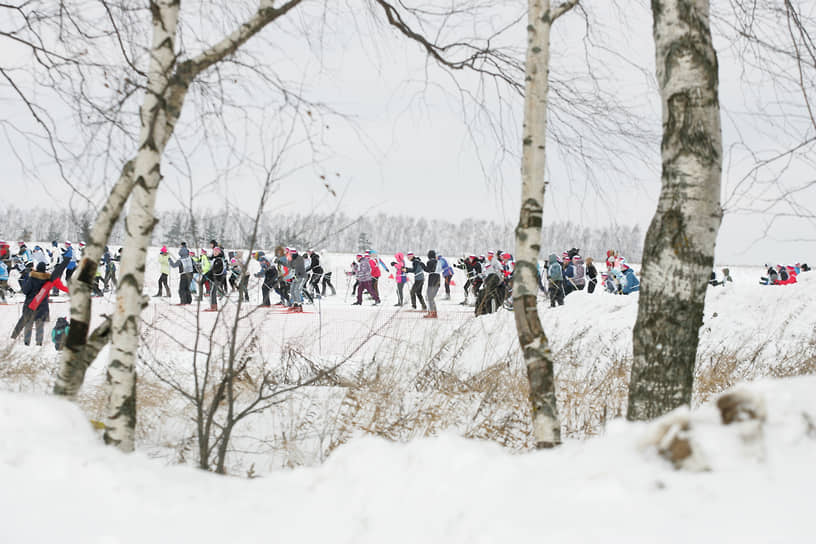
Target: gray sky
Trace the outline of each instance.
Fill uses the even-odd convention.
[[[283,38],[288,46],[280,71],[289,79],[299,81],[307,95],[343,113],[347,119],[327,118],[316,163],[305,145],[292,146],[283,160],[285,171],[293,171],[281,183],[269,207],[288,211],[329,210],[339,203],[323,189],[322,173],[342,196],[339,204],[345,213],[385,212],[460,220],[473,217],[512,222],[518,209],[519,192],[518,131],[521,97],[503,105],[508,152],[502,152],[483,119],[473,119],[474,107],[464,104],[447,77],[426,62],[418,47],[381,30],[363,28],[357,24],[334,24],[332,37],[318,55],[305,49],[302,53],[290,54],[305,46],[294,34]],[[614,173],[599,165],[585,175],[570,168],[569,157],[553,146],[549,157],[550,180],[545,221],[573,220],[593,225],[612,223],[649,225],[659,188],[658,147],[643,150],[647,165],[621,160],[620,167],[630,174]],[[768,185],[755,187],[739,199],[733,196],[741,178],[755,162],[736,142],[741,138],[768,156],[795,137],[798,127],[778,126],[744,115],[756,96],[773,100],[775,89],[767,88],[758,76],[748,92],[741,81],[741,68],[722,40],[718,39],[723,116],[724,143],[727,153],[723,181],[723,201],[734,211],[785,187],[816,176],[811,165],[795,160],[786,172],[764,172]],[[718,238],[717,262],[751,264],[816,260],[816,236],[813,221],[778,216],[778,207],[764,213],[747,215],[727,213]],[[7,145],[0,151],[7,169],[3,184],[4,203],[18,206],[59,207],[67,204],[70,192],[40,154],[22,158],[30,170],[25,173]],[[249,211],[257,205],[258,169],[237,168],[210,185],[215,176],[209,149],[190,151],[195,206],[219,208],[226,202]],[[653,71],[653,49],[649,15],[642,6],[633,6],[625,25],[616,20],[599,29],[595,38],[635,63]],[[609,82],[621,98],[653,119],[652,130],[659,130],[658,99],[654,83],[611,54],[600,58],[613,78]],[[576,15],[560,20],[553,37],[553,77],[583,60],[583,21]],[[189,199],[188,180],[167,164],[158,208],[173,209]],[[10,121],[27,124],[24,112],[3,92],[1,103]],[[812,188],[791,197],[805,210],[816,210],[816,192]],[[247,135],[244,148],[269,155],[270,146],[261,147]],[[272,115],[264,121],[270,134],[280,129]],[[251,89],[246,96],[263,103],[264,96],[253,96]],[[15,51],[5,48],[3,58],[13,57]],[[498,105],[487,102],[488,109],[496,114]],[[516,36],[524,44],[523,25]],[[176,136],[186,138],[182,127]],[[236,128],[241,121],[228,119]],[[474,81],[464,75],[463,83]]]

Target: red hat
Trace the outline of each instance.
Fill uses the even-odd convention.
[[[502,254],[501,257],[506,260],[511,259],[511,254],[508,252],[506,252]]]
[[[163,253],[167,253],[167,249],[166,246],[162,246],[160,250],[160,253],[165,254]]]

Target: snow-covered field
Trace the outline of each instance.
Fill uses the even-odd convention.
[[[677,472],[651,448],[638,447],[644,428],[615,419],[625,411],[626,382],[638,296],[574,293],[563,307],[549,309],[542,299],[542,320],[556,352],[560,407],[567,444],[553,452],[530,451],[524,371],[518,352],[512,315],[505,311],[476,319],[462,301],[460,270],[451,300],[439,302],[439,321],[394,306],[393,281],[381,283],[384,305],[353,307],[342,271],[350,256],[331,255],[337,296],[324,298],[300,316],[255,307],[260,291],[251,285],[251,303],[242,309],[238,337],[250,361],[240,391],[249,396],[264,373],[273,378],[277,404],[236,426],[227,465],[229,474],[261,476],[256,479],[218,477],[183,465],[196,464],[194,410],[173,387],[191,388],[194,346],[219,356],[227,350],[236,299],[219,315],[154,299],[143,315],[146,327],[140,366],[138,453],[127,457],[102,446],[87,420],[102,418],[105,355],[90,369],[78,407],[41,395],[49,390],[58,357],[52,346],[24,347],[20,341],[0,351],[0,389],[19,393],[0,393],[0,505],[2,542],[114,542],[320,540],[348,542],[505,542],[535,537],[565,537],[570,541],[686,541],[811,542],[809,493],[816,482],[815,378],[792,378],[750,386],[765,395],[768,415],[762,448],[744,451],[738,431],[720,425],[716,409],[707,404],[693,412],[693,427],[712,471],[700,474]],[[759,287],[760,268],[731,268],[734,284],[709,289],[697,374],[696,405],[740,381],[767,376],[793,376],[816,371],[813,307],[816,277],[804,273],[799,284],[781,287]],[[12,330],[20,304],[0,307],[0,329]],[[157,267],[153,251],[148,264],[146,294],[156,293]],[[111,311],[112,297],[95,301],[95,316]],[[66,303],[53,303],[50,317],[68,314]]]

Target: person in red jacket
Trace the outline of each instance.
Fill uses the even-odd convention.
[[[36,325],[36,345],[41,346],[43,342],[45,322],[50,320],[49,307],[49,297],[52,286],[56,286],[65,292],[69,291],[59,279],[67,263],[56,267],[54,271],[50,274],[46,272],[46,266],[45,262],[39,262],[35,271],[31,272],[23,284],[23,292],[26,296],[22,313],[11,335],[11,339],[16,339],[19,334],[24,331],[24,345],[30,345],[32,331],[32,327]]]

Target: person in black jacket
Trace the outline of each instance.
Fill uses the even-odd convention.
[[[409,272],[414,274],[414,283],[410,291],[412,308],[416,310],[416,301],[418,297],[423,311],[428,311],[422,295],[422,291],[424,283],[425,269],[420,259],[412,253],[410,251],[406,256],[411,265]]]
[[[270,291],[275,289],[278,279],[278,270],[274,263],[271,263],[261,252],[257,252],[256,257],[260,265],[260,271],[255,274],[255,277],[263,278],[262,289],[262,302],[260,307],[271,307],[270,295]]]
[[[585,271],[586,275],[589,279],[587,287],[587,293],[593,293],[597,284],[597,270],[591,257],[588,257],[585,262]]]
[[[51,274],[46,272],[46,265],[43,261],[37,264],[36,270],[31,272],[26,279],[22,289],[26,297],[23,308],[23,312],[11,335],[11,339],[16,339],[19,334],[24,331],[24,345],[30,345],[32,330],[32,326],[36,325],[36,345],[41,346],[43,342],[45,322],[50,320],[49,305],[50,288],[44,292],[44,297],[33,310],[30,306],[45,285],[59,277],[65,268],[67,262],[57,266]],[[62,286],[60,288],[67,292],[66,287]]]
[[[310,266],[308,271],[311,273],[308,283],[309,289],[306,290],[313,293],[315,297],[320,298],[321,294],[319,283],[323,278],[324,270],[320,263],[320,257],[314,250],[310,250],[306,253],[310,258]]]
[[[435,250],[429,250],[427,255],[428,259],[423,267],[428,276],[427,290],[428,306],[429,312],[423,317],[428,318],[437,318],[437,308],[435,302],[435,298],[440,288],[441,280],[441,265],[438,261]]]
[[[226,280],[227,268],[223,253],[219,246],[214,245],[211,267],[206,276],[212,284],[210,293],[211,301],[210,308],[203,311],[217,311],[217,300],[219,289],[226,293]]]

